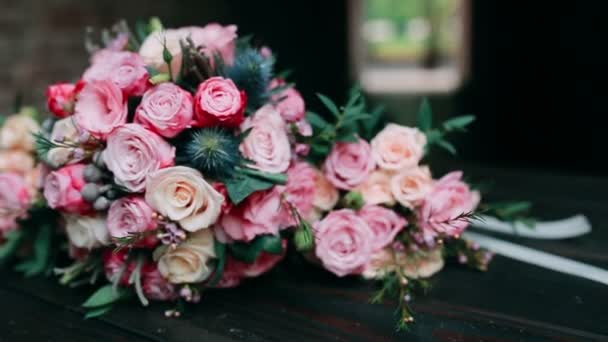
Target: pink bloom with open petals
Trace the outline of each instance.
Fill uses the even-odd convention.
[[[95,137],[105,140],[108,135],[116,128],[126,123],[128,111],[127,103],[127,99],[123,94],[122,90],[112,82],[108,80],[92,81],[87,83],[79,94],[75,107],[74,118],[77,126],[87,131]]]
[[[85,214],[91,212],[92,208],[90,203],[84,200],[81,194],[82,189],[86,183],[83,173],[86,165],[82,164],[73,164],[61,168],[50,173],[46,178],[43,193],[49,207],[66,213]]]
[[[358,211],[358,216],[364,220],[372,230],[374,235],[373,246],[374,251],[378,251],[392,243],[398,233],[403,230],[407,223],[406,219],[400,216],[392,210],[376,205],[367,205]]]
[[[364,139],[360,139],[356,142],[340,142],[335,145],[324,163],[324,172],[328,180],[335,186],[340,189],[346,190],[350,190],[364,182],[375,167],[374,159],[372,158],[370,145]]]

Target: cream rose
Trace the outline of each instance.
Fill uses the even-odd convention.
[[[391,191],[391,174],[382,170],[377,170],[372,172],[368,178],[360,185],[353,190],[360,192],[363,197],[365,203],[371,205],[379,204],[394,205],[395,200]]]
[[[20,174],[24,174],[28,172],[34,168],[34,159],[31,154],[21,150],[8,150],[6,151],[0,151],[0,172],[15,172]]]
[[[213,232],[210,230],[201,230],[190,235],[188,239],[181,243],[174,249],[167,246],[163,246],[154,251],[154,257],[158,262],[158,269],[162,276],[174,284],[185,283],[195,283],[203,281],[209,277],[212,271],[208,264],[209,260],[215,257]]]
[[[101,216],[97,217],[93,217],[76,215],[64,215],[66,223],[66,231],[71,244],[78,248],[82,248],[90,250],[99,247],[107,245],[111,242],[106,223],[106,218]]]
[[[51,141],[58,142],[74,142],[78,141],[80,133],[72,117],[67,117],[54,123],[50,138]],[[83,159],[75,157],[72,148],[58,146],[50,149],[47,155],[47,162],[54,167],[59,167],[69,163],[76,163]]]
[[[416,128],[407,127],[394,124],[388,124],[385,128],[374,137],[371,142],[372,154],[377,164],[380,168],[393,171],[416,166],[422,158],[424,153],[424,149],[427,141],[426,137],[421,131]]]
[[[392,177],[390,186],[392,194],[397,201],[403,206],[412,209],[416,206],[420,205],[433,186],[433,182],[429,168],[426,166],[403,170],[402,172]]]
[[[322,172],[316,171],[315,182],[315,188],[314,195],[313,204],[315,208],[321,211],[328,211],[334,208],[339,199],[339,192],[327,179]]]
[[[38,124],[31,116],[24,114],[20,114],[14,115],[8,117],[0,129],[0,148],[5,149],[18,149],[26,151],[34,151],[35,147],[35,137],[31,134],[36,133],[40,130],[40,126]]]
[[[147,180],[145,199],[148,204],[162,215],[180,224],[183,229],[193,232],[209,227],[215,223],[220,215],[224,197],[209,184],[205,180],[200,172],[194,169],[182,166],[177,166],[158,171],[150,175]]]
[[[422,278],[428,278],[441,270],[444,265],[444,260],[440,249],[434,249],[434,250],[414,255],[409,255],[407,256],[402,253],[398,254],[397,262],[400,266],[402,271],[407,277],[415,279]]]

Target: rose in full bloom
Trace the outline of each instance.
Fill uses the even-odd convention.
[[[35,162],[33,157],[31,153],[26,152],[22,150],[0,150],[0,173],[5,172],[14,172],[20,174],[24,174],[33,169]]]
[[[128,113],[127,98],[123,94],[122,90],[111,81],[107,80],[95,81],[87,82],[79,94],[75,107],[74,118],[77,126],[87,131],[96,138],[104,139],[116,128],[122,125],[126,122]]]
[[[107,142],[107,147],[103,154],[103,157],[108,169],[113,173],[115,182],[132,192],[143,192],[146,186],[146,177],[150,174],[160,169],[174,165],[175,153],[175,147],[172,146],[156,134],[137,124],[126,124],[114,130],[108,137]]]
[[[137,108],[135,114],[135,122],[164,137],[170,138],[174,137],[187,128],[191,127],[193,123],[193,99],[191,94],[173,83],[166,82],[160,84],[149,90],[145,93],[140,104]]]
[[[147,181],[145,198],[147,203],[159,213],[164,216],[179,223],[183,229],[193,232],[212,226],[217,220],[220,214],[224,197],[208,183],[205,180],[199,171],[188,167],[178,166],[157,171],[150,175]]]
[[[433,182],[429,168],[425,166],[406,169],[393,176],[390,183],[390,188],[393,196],[401,205],[407,208],[412,209],[420,205],[428,193],[432,188]]]
[[[71,117],[67,117],[55,122],[50,136],[50,140],[57,143],[72,143],[77,142],[80,135],[79,131]],[[59,167],[65,165],[65,164],[76,163],[82,160],[85,156],[79,157],[73,153],[74,149],[70,147],[58,146],[50,149],[47,154],[46,160],[52,167]]]
[[[340,142],[335,145],[324,163],[324,171],[327,178],[333,185],[340,189],[346,190],[350,190],[364,182],[375,167],[374,159],[372,158],[370,145],[364,139],[359,139],[358,142],[348,143],[350,142]]]
[[[277,111],[272,106],[264,106],[255,113],[253,117],[247,119],[241,127],[242,132],[251,128],[250,132],[240,145],[240,150],[245,157],[254,162],[253,168],[270,173],[281,173],[288,169],[291,159],[291,153],[289,140],[286,131],[285,124]]]
[[[429,194],[426,196],[418,214],[418,224],[423,230],[425,235],[434,236],[438,234],[443,234],[454,237],[462,233],[469,225],[468,219],[459,217],[464,214],[474,211],[480,200],[480,194],[476,191],[472,191],[468,185],[462,181],[462,171],[455,171],[446,175],[436,182]]]
[[[315,190],[317,171],[308,162],[297,162],[287,170],[288,181],[285,187],[284,195],[287,202],[294,206],[302,217],[307,218],[311,213],[313,209],[313,202],[315,198]],[[288,210],[284,210],[287,215],[286,222],[290,225],[294,224],[292,215]]]
[[[110,242],[110,236],[109,236],[105,217],[100,216],[64,215],[66,223],[66,230],[70,243],[76,247],[91,250],[99,247],[108,245]]]
[[[0,149],[17,149],[27,151],[35,151],[35,139],[32,133],[38,133],[40,129],[39,124],[30,116],[26,114],[15,114],[7,117],[0,129]]]
[[[152,300],[165,301],[174,300],[178,298],[178,294],[175,286],[168,281],[159,271],[156,263],[146,263],[142,269],[142,286],[145,297]]]
[[[185,41],[188,37],[192,39],[193,43],[213,62],[215,52],[219,53],[226,64],[232,64],[234,59],[237,34],[236,35],[237,27],[233,25],[223,26],[216,23],[212,23],[202,27],[185,27],[177,29],[169,29],[153,33],[145,39],[140,48],[139,53],[142,57],[146,65],[152,66],[161,72],[168,72],[169,69],[163,57],[163,50],[165,46],[172,56],[171,69],[174,77],[178,75],[182,64],[182,52],[180,41]]]
[[[203,229],[189,235],[188,239],[181,243],[175,249],[165,246],[159,247],[154,253],[155,260],[158,260],[158,269],[162,276],[173,284],[202,282],[211,275],[212,270],[209,266],[209,261],[215,257],[214,246],[214,240],[212,231],[208,229]]]
[[[273,99],[276,103],[276,107],[283,118],[284,119],[289,122],[295,122],[304,118],[306,112],[305,103],[301,94],[294,87],[290,87],[273,96]],[[271,89],[283,86],[286,84],[283,80],[275,79],[270,84]]]
[[[425,134],[416,128],[412,128],[394,124],[388,124],[385,128],[374,137],[371,142],[372,154],[378,166],[383,169],[392,171],[399,170],[416,166],[422,158],[427,140]]]
[[[392,243],[398,233],[407,225],[407,221],[402,217],[392,210],[376,205],[366,205],[357,213],[359,217],[363,219],[366,222],[373,232],[374,237],[372,245],[374,251],[378,251]]]
[[[133,270],[134,270],[136,266],[134,262],[127,263],[129,252],[127,249],[122,249],[115,251],[111,249],[106,249],[102,255],[104,268],[104,272],[108,281],[113,282],[117,280],[116,278],[120,276],[119,284],[123,286],[129,285],[129,279]]]
[[[239,90],[232,80],[217,76],[208,79],[201,83],[198,88],[194,98],[194,105],[196,116],[198,126],[203,127],[217,126],[218,125],[228,127],[237,127],[243,122],[247,99],[245,92]]]
[[[82,79],[86,82],[104,80],[108,80],[112,82],[121,89],[128,96],[141,96],[149,86],[149,75],[143,60],[139,54],[127,51],[106,51],[102,58],[95,58],[92,65],[87,69],[83,75]]]
[[[388,172],[381,170],[374,170],[365,181],[354,189],[362,195],[365,203],[373,205],[380,204],[393,205],[395,201],[391,191],[391,176]]]
[[[155,229],[157,225],[156,220],[152,217],[154,211],[145,201],[141,196],[127,196],[114,201],[109,208],[107,220],[108,230],[111,237],[116,238],[121,238],[129,236],[131,234],[143,233]]]
[[[86,183],[83,173],[86,165],[82,164],[73,164],[54,171],[48,174],[44,183],[44,196],[49,207],[63,212],[85,214],[91,211],[91,204],[84,200],[81,194],[82,189]]]
[[[315,252],[325,268],[340,277],[351,274],[360,274],[370,259],[373,251],[374,234],[369,225],[352,210],[348,209],[341,209],[329,213],[325,218],[314,225],[316,246]]]
[[[337,189],[326,178],[322,172],[316,171],[315,179],[315,188],[314,195],[313,204],[315,208],[321,211],[328,211],[334,208],[337,203],[339,199],[339,193]]]
[[[9,172],[0,172],[0,237],[17,228],[17,220],[26,216],[32,200],[32,196],[29,188],[23,177],[15,173]]]
[[[58,117],[63,118],[72,114],[74,110],[75,99],[76,95],[76,85],[69,83],[57,83],[48,87],[46,93],[48,109]]]
[[[229,213],[221,217],[217,228],[231,239],[249,242],[259,235],[268,234],[277,235],[284,217],[281,210],[281,195],[283,187],[274,186],[271,190],[255,192],[245,200],[245,202],[236,207]]]

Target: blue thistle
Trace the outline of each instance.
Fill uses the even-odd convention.
[[[241,164],[242,160],[239,150],[240,139],[230,132],[220,127],[212,127],[193,130],[187,133],[184,142],[177,145],[177,159],[178,163],[190,166],[201,171],[203,175],[218,179],[224,179],[231,176],[237,166]]]
[[[248,99],[248,105],[247,107],[249,111],[254,111],[261,107],[270,100],[270,93],[268,88],[273,76],[274,58],[267,58],[261,55],[258,50],[249,46],[240,46],[236,54],[235,59],[233,64],[225,67],[223,74],[227,77],[233,80],[238,87],[246,92]]]

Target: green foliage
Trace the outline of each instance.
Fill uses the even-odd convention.
[[[7,234],[5,237],[6,240],[0,245],[0,266],[2,266],[8,262],[15,254],[19,248],[25,236],[23,235],[25,234],[23,230],[16,230]]]
[[[125,288],[115,288],[110,283],[100,288],[81,305],[88,310],[85,316],[86,319],[97,317],[102,315],[110,311],[115,303],[130,296],[130,291]]]
[[[15,266],[16,271],[24,273],[23,274],[27,277],[38,275],[46,271],[50,262],[50,258],[52,246],[52,225],[48,224],[42,224],[39,228],[33,243],[33,250],[32,254],[29,258]]]
[[[283,248],[281,236],[269,235],[261,235],[254,240],[248,243],[238,242],[228,245],[228,247],[232,255],[237,259],[247,263],[253,263],[259,256],[262,252],[266,252],[279,255],[283,253]]]
[[[535,223],[535,219],[529,216],[530,209],[532,208],[532,203],[527,201],[500,201],[502,202],[485,203],[480,206],[480,208],[485,214],[494,216],[504,221],[513,223],[520,222],[524,224],[530,228],[534,228]]]
[[[227,259],[226,249],[226,245],[216,240],[215,239],[214,248],[215,254],[217,261],[213,278],[209,281],[208,285],[213,286],[217,285],[222,278],[224,272]]]
[[[343,207],[352,209],[357,210],[361,209],[364,206],[365,202],[361,193],[357,191],[350,191],[343,197],[342,201],[342,205]]]
[[[229,178],[224,181],[231,201],[235,204],[239,204],[241,202],[254,192],[270,189],[274,184],[286,184],[287,180],[287,174],[271,174],[247,168],[238,167],[236,168],[239,172],[235,173],[233,177]]]
[[[429,150],[431,146],[435,145],[445,150],[454,155],[458,153],[454,145],[445,139],[449,132],[466,132],[466,127],[472,123],[476,118],[472,115],[467,115],[455,117],[445,121],[439,128],[433,128],[433,113],[429,101],[424,98],[418,113],[418,128],[427,135],[427,150]]]

